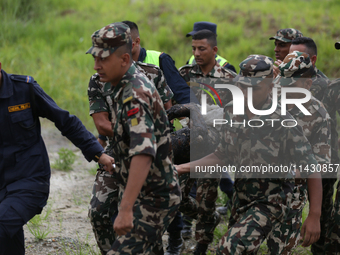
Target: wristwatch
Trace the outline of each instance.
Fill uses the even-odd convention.
[[[104,150],[103,150],[99,152],[95,155],[95,156],[93,160],[96,162],[100,161],[99,160],[99,159],[104,152]]]

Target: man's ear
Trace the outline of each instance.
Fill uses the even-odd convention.
[[[0,63],[0,72],[1,70],[1,61]]]
[[[125,53],[120,56],[120,57],[122,61],[122,66],[124,67],[128,65],[129,63],[130,65],[130,59],[131,59],[130,55],[131,54]]]
[[[138,36],[135,41],[135,47],[138,47],[140,44],[140,39]]]
[[[214,46],[213,49],[215,55],[216,55],[218,51],[218,47],[216,46]]]
[[[317,60],[317,56],[315,55],[314,54],[311,58],[312,65],[315,66],[316,60]]]

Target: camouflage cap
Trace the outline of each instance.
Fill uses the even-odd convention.
[[[274,82],[276,85],[283,86],[290,86],[294,84],[298,79],[302,77],[302,75],[311,69],[315,70],[314,69],[312,63],[308,54],[303,52],[295,51],[286,56],[282,63],[279,66],[280,74],[275,78]]]
[[[237,82],[250,86],[255,86],[265,79],[269,75],[273,74],[273,59],[269,57],[262,55],[249,55],[245,60],[241,62],[239,66],[240,70],[239,75],[237,75],[234,79],[235,82]]]
[[[340,42],[336,42],[334,46],[335,46],[335,49],[339,50],[340,48]]]
[[[96,57],[106,58],[110,55],[121,46],[127,44],[131,39],[131,35],[129,26],[120,22],[112,23],[94,32],[91,37],[93,46],[85,54],[91,54]]]
[[[282,29],[278,30],[275,36],[269,38],[269,40],[271,40],[276,39],[288,43],[286,42],[290,42],[294,39],[298,37],[302,37],[303,35],[299,30],[292,28],[288,28],[286,29]]]

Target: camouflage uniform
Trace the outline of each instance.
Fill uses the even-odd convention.
[[[330,129],[330,117],[322,103],[313,96],[310,101],[304,105],[311,114],[311,116],[304,115],[296,105],[288,111],[297,121],[302,128],[304,134],[310,143],[315,157],[319,164],[329,164],[331,161],[331,153],[330,140],[331,136]],[[289,207],[289,212],[286,216],[284,223],[278,228],[271,233],[268,239],[268,246],[271,254],[289,254],[298,244],[300,237],[300,228],[302,225],[302,212],[308,198],[307,179],[297,179],[295,184],[294,191],[293,200]],[[274,81],[275,85],[285,87],[294,85],[299,78],[306,72],[313,67],[308,54],[295,51],[287,56],[279,66],[280,74]],[[323,201],[322,208],[327,209],[332,206],[326,198]],[[314,68],[314,71],[318,70]]]
[[[112,96],[113,100],[112,115],[112,122],[114,135],[113,139],[115,144],[113,146],[119,190],[119,198],[122,198],[128,178],[131,159],[134,155],[143,154],[151,155],[154,159],[150,168],[150,172],[145,182],[134,206],[134,227],[130,233],[122,237],[118,237],[112,247],[114,252],[109,251],[108,254],[119,254],[124,251],[127,252],[135,246],[143,247],[145,253],[151,252],[156,247],[162,247],[162,235],[172,220],[180,203],[180,193],[179,186],[177,182],[177,173],[172,164],[172,158],[170,138],[170,129],[168,120],[160,98],[155,88],[144,76],[137,72],[135,67],[131,66],[127,73],[123,76],[120,82],[114,89]],[[135,254],[135,250],[130,250],[131,254]]]
[[[197,178],[199,179],[190,178],[190,174],[184,174],[180,176],[180,182],[182,193],[182,202],[180,208],[181,212],[190,217],[196,219],[196,226],[195,237],[197,242],[203,244],[210,244],[213,240],[214,230],[219,221],[218,217],[215,213],[215,204],[217,197],[219,178]],[[205,76],[197,64],[184,66],[179,69],[180,74],[188,84],[198,87],[207,88],[200,83],[204,83],[214,87],[214,84],[220,84],[231,83],[236,74],[233,71],[222,68],[217,62],[213,69]],[[220,92],[220,94],[222,101],[231,100],[231,93],[226,90]],[[197,191],[196,199],[192,198],[189,194],[192,187],[197,180]],[[198,89],[196,95],[198,99],[202,92],[202,91]],[[208,101],[208,105],[212,103],[212,101]],[[215,100],[218,100],[215,94]]]
[[[116,184],[115,174],[112,175],[101,168],[99,168],[95,179],[89,211],[89,215],[97,243],[102,253],[105,254],[110,248],[115,239],[113,224],[111,220],[114,214],[118,212],[117,206],[118,200],[118,188]],[[111,97],[112,91],[110,83],[100,82],[98,74],[96,73],[91,77],[88,88],[88,94],[90,106],[90,115],[100,112],[110,112],[110,105],[112,105],[112,101]],[[164,103],[168,102],[172,98],[173,94],[171,90],[167,85],[161,70],[156,66],[139,62],[133,62],[137,69],[147,76],[155,85],[159,93],[161,98]],[[108,155],[112,156],[112,138],[109,137],[109,141],[108,146],[105,151]]]
[[[122,185],[120,176],[116,172],[112,176],[99,168],[93,188],[93,195],[90,206],[89,215],[98,244],[101,250],[102,254],[106,254],[115,240],[111,217],[117,211],[118,197],[118,187]],[[155,234],[152,238],[157,239],[164,226],[168,224],[179,202],[179,188],[175,177],[170,178],[170,175],[176,175],[172,166],[167,164],[170,159],[171,162],[171,154],[163,159],[165,169],[161,168],[162,162],[159,162],[160,156],[158,151],[168,149],[166,141],[168,131],[167,122],[163,122],[164,133],[157,133],[157,154],[158,166],[164,175],[166,175],[169,182],[164,183],[166,195],[162,194],[159,196],[163,198],[160,207],[165,208],[164,212],[155,214],[156,216],[155,220],[163,221],[156,229],[146,230],[151,234]],[[112,95],[115,90],[111,89],[111,83],[103,83],[99,81],[98,73],[91,77],[88,90],[90,105],[90,115],[99,112],[111,112],[113,101]],[[140,85],[147,80],[143,73],[154,83],[163,101],[166,102],[170,100],[173,94],[166,84],[165,80],[160,69],[152,65],[141,63],[136,63],[131,66],[129,71],[136,74],[132,80],[130,76],[125,81],[134,80]],[[149,237],[141,239],[142,232],[141,227],[141,217],[154,208],[150,207],[146,209],[142,206],[138,207],[140,211],[135,210],[134,232],[135,238],[139,243],[138,249],[147,250],[151,251],[154,246],[159,246],[159,239],[151,245],[144,242],[149,239]],[[117,166],[116,171],[118,170],[119,160],[113,150],[115,140],[111,137],[107,150],[116,158]],[[146,82],[145,84],[150,87],[155,98],[155,103],[159,103],[159,96],[155,89],[151,84]],[[120,241],[125,238],[125,242],[131,243],[131,234],[129,238],[124,237],[120,237]],[[130,103],[123,105],[127,107],[135,100],[132,96]],[[141,194],[137,203],[144,202]],[[159,139],[162,139],[162,149],[159,148]],[[119,248],[115,242],[115,248],[122,249],[118,242]],[[162,107],[159,110],[163,119]],[[141,245],[141,243],[145,243],[144,249]],[[96,31],[94,36],[99,33],[101,31]],[[112,24],[103,29],[110,28]],[[156,167],[153,173],[157,173]],[[135,138],[139,135],[135,133]],[[102,54],[100,51],[96,54]],[[132,94],[132,85],[130,91]],[[151,197],[152,193],[147,195]],[[144,193],[148,193],[146,189]],[[124,247],[128,249],[132,247]],[[144,125],[144,122],[139,123]]]
[[[338,183],[336,191],[336,197],[333,209],[332,207],[333,199],[333,190],[334,184],[336,180],[334,175],[332,179],[325,179],[324,181],[328,180],[327,187],[328,193],[329,194],[325,194],[325,187],[323,197],[327,195],[328,200],[330,205],[328,209],[332,208],[331,217],[329,213],[324,217],[330,219],[329,228],[327,229],[326,242],[328,244],[326,247],[326,254],[338,254],[340,251],[340,201],[339,203],[340,195],[340,188]],[[330,83],[324,95],[323,102],[326,108],[330,115],[331,119],[331,148],[332,146],[331,162],[334,164],[339,164],[340,162],[338,151],[338,144],[337,121],[337,115],[336,113],[340,114],[340,79],[337,79]]]
[[[272,114],[252,117],[251,119],[261,119],[265,124],[260,128],[239,124],[249,120],[247,115],[233,115],[232,102],[224,108],[224,119],[235,122],[232,127],[228,124],[222,126],[222,141],[214,154],[227,165],[234,165],[239,171],[245,166],[252,167],[266,165],[287,167],[287,172],[269,172],[265,175],[258,173],[247,173],[235,172],[235,179],[232,209],[228,232],[224,235],[219,243],[217,254],[255,254],[264,240],[273,229],[279,228],[283,221],[287,212],[287,206],[291,201],[294,185],[294,180],[292,172],[289,168],[292,164],[304,165],[316,163],[307,139],[303,135],[300,126],[287,128],[282,126],[279,121],[273,123],[265,121],[272,119],[284,120],[289,123],[294,120],[291,115],[281,116],[281,110],[279,106]],[[266,56],[256,55],[251,55],[240,64],[240,73],[235,80],[246,86],[255,86],[273,72],[272,60]],[[269,96],[260,110],[265,110],[271,108],[273,99]]]

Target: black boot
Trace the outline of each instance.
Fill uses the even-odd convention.
[[[208,244],[204,244],[198,243],[197,244],[196,248],[193,254],[196,255],[206,255],[207,250],[208,246]]]
[[[166,252],[163,254],[168,255],[180,255],[183,247],[183,241],[180,230],[175,232],[169,232],[168,247],[167,245]]]

